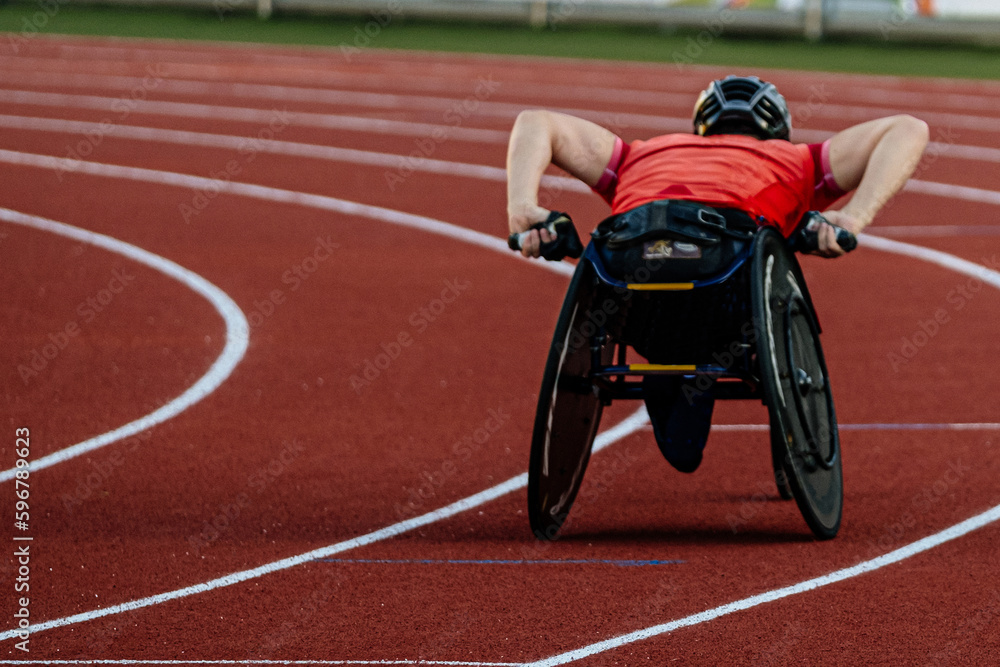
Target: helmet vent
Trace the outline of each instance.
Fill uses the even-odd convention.
[[[720,87],[727,101],[735,101],[750,102],[759,89],[759,86],[748,80],[744,79],[726,82]]]
[[[701,95],[695,107],[694,118],[695,132],[705,136],[713,134],[749,134],[762,139],[788,139],[791,126],[791,120],[786,102],[774,86],[755,77],[730,76],[713,82]]]

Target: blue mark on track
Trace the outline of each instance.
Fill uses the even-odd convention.
[[[317,562],[356,564],[401,564],[446,565],[456,564],[465,565],[610,565],[618,567],[635,567],[682,564],[686,562],[682,560],[613,560],[591,559],[541,560],[509,560],[487,559],[347,559],[325,558]]]

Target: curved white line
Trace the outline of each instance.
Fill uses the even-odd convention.
[[[671,632],[677,629],[707,622],[723,616],[836,583],[891,565],[965,535],[1000,519],[1000,504],[989,510],[939,532],[876,558],[789,586],[777,589],[723,605],[670,622],[650,627],[527,664],[522,667],[550,667],[576,661],[595,654],[615,649],[628,644]]]
[[[95,163],[74,162],[71,170],[87,174],[189,187],[206,187],[209,183],[223,191],[268,200],[305,205],[352,215],[360,215],[447,236],[510,255],[503,242],[494,237],[429,218],[318,195],[313,195],[242,183],[219,183],[204,178],[175,173]],[[453,516],[525,486],[528,475],[522,474],[496,486],[440,509],[350,540],[174,591],[46,622],[32,626],[33,633],[145,607],[231,585],[396,536],[409,530]],[[1000,505],[986,512],[912,544],[869,561],[794,585],[725,605],[666,624],[655,626],[534,663],[539,666],[561,664],[678,628],[708,621],[730,613],[833,583],[889,565],[963,535],[1000,518]],[[914,256],[1000,286],[1000,274],[949,254],[895,241],[863,235],[863,241],[874,248]],[[648,420],[643,407],[625,421],[599,436],[594,451],[602,449],[618,438],[644,427]],[[0,161],[58,170],[63,160],[47,156],[0,150]],[[572,267],[555,264],[535,264],[567,274],[572,273]],[[0,641],[17,636],[16,629],[0,633]]]
[[[153,412],[113,430],[32,461],[31,471],[43,469],[136,434],[174,417],[210,394],[226,380],[243,357],[248,345],[249,323],[237,304],[223,291],[199,275],[167,259],[133,245],[108,236],[51,220],[0,207],[0,220],[52,233],[108,250],[148,266],[180,282],[209,301],[224,320],[226,328],[226,341],[222,352],[205,374],[183,393]],[[17,471],[13,468],[0,473],[0,483],[12,479]]]
[[[538,262],[527,260],[509,250],[505,241],[494,236],[431,218],[371,205],[354,202],[323,195],[305,193],[266,186],[230,181],[224,181],[174,172],[74,160],[0,149],[0,161],[11,164],[152,183],[213,192],[234,194],[272,202],[305,206],[343,214],[364,217],[451,237],[463,242],[493,250],[567,276],[572,275],[574,266],[558,262]]]
[[[863,233],[859,238],[859,242],[870,248],[916,258],[924,261],[977,279],[1000,290],[1000,273],[984,266],[938,250]]]
[[[103,123],[84,121],[5,115],[0,114],[0,127],[44,132],[91,133],[97,136],[106,136],[133,140],[248,151],[309,158],[402,170],[476,178],[506,183],[506,169],[499,167],[447,161],[409,155],[386,153],[273,139],[263,140],[251,137],[117,124],[109,126]],[[557,183],[560,188],[589,193],[590,189],[582,182],[576,179],[546,175],[541,182],[551,185]]]
[[[225,192],[275,202],[303,205],[350,215],[355,215],[422,230],[486,248],[562,275],[572,276],[574,266],[560,262],[533,262],[511,252],[504,241],[493,236],[430,218],[334,198],[244,183],[228,182],[171,172],[78,161],[0,149],[0,162],[108,177],[211,191]],[[148,264],[165,263],[156,268],[177,278],[183,272],[204,283],[198,291],[215,304],[209,294],[216,289],[221,305],[227,300],[241,321],[231,329],[227,318],[227,348],[237,340],[242,343],[232,367],[245,352],[249,327],[243,314],[232,300],[220,290],[195,274],[163,258],[121,241],[52,221],[9,211],[10,215],[21,216],[20,221],[32,218],[42,224],[53,225],[52,230],[67,236],[80,235],[89,242],[104,247],[127,248],[137,254],[144,253]],[[176,414],[173,402],[144,418],[96,438],[91,439],[32,462],[34,469],[43,468],[130,436]],[[215,382],[216,375],[207,375],[175,401],[187,400],[182,409],[199,400],[216,388],[233,369],[223,367],[225,374]],[[0,473],[0,482],[12,479],[15,468]],[[188,394],[197,387],[207,391],[195,400]],[[210,370],[210,374],[220,362],[221,356]],[[221,313],[225,312],[220,304],[216,305]],[[148,423],[155,415],[157,420]]]
[[[506,170],[500,167],[441,160],[437,159],[271,139],[265,141],[249,137],[139,126],[115,125],[85,121],[30,117],[0,114],[0,127],[49,132],[93,132],[98,134],[140,141],[149,141],[239,150],[250,150],[271,154],[303,157],[355,164],[442,174],[500,182],[506,182]],[[905,190],[923,194],[1000,205],[1000,192],[964,186],[911,179],[905,186]],[[544,187],[580,193],[591,194],[591,189],[581,181],[571,177],[547,174],[542,176],[541,183]],[[77,161],[70,158],[59,158],[63,165],[75,164]],[[996,160],[1000,162],[1000,151],[997,151]],[[965,147],[971,150],[979,147]],[[70,171],[64,166],[63,171]]]
[[[192,72],[218,73],[219,65],[164,61],[162,53],[154,59],[171,79],[157,81],[157,90],[188,94],[226,94],[232,96],[312,102],[352,103],[350,96],[374,94],[356,88],[399,89],[402,82],[407,89],[438,94],[433,97],[408,93],[395,94],[375,93],[374,104],[395,107],[410,98],[417,104],[433,104],[432,99],[450,106],[459,100],[442,96],[442,93],[464,95],[468,93],[471,77],[467,75],[447,77],[446,81],[456,81],[459,85],[441,86],[442,77],[425,77],[429,82],[422,86],[405,73],[393,75],[317,69],[314,60],[307,81],[301,79],[302,64],[296,70],[297,83],[308,84],[291,86],[260,82],[231,81],[231,71],[223,71],[223,76],[182,79],[178,76],[192,76]],[[132,62],[93,59],[82,64],[87,71],[36,71],[39,65],[44,66],[56,59],[48,57],[0,56],[0,64],[5,60],[31,72],[31,78],[25,78],[25,72],[0,73],[0,79],[19,85],[23,82],[70,87],[116,87],[131,88],[144,85],[143,77],[130,74],[136,70]],[[696,76],[687,87],[677,82],[677,89],[687,88],[687,92],[673,92],[668,90],[611,88],[590,83],[582,85],[517,82],[513,84],[516,95],[534,95],[563,100],[574,99],[611,103],[627,100],[632,103],[663,108],[674,106],[687,110],[694,102],[692,91],[701,90],[706,80]],[[988,96],[956,95],[928,95],[903,91],[867,90],[862,105],[834,104],[830,102],[816,105],[811,88],[807,99],[786,95],[790,106],[809,105],[809,114],[840,119],[852,115],[859,117],[878,117],[900,113],[899,109],[872,107],[872,102],[900,104],[912,108],[915,96],[932,99],[936,106],[950,106],[967,112],[971,107],[990,112],[995,111],[996,99]],[[940,115],[940,124],[950,126],[963,122],[974,129],[982,128],[982,120],[995,121],[994,117],[950,112],[928,112]],[[848,91],[839,91],[832,97],[843,100],[856,91],[847,86]],[[350,86],[348,91],[333,86]],[[797,88],[792,87],[791,93],[801,93]],[[503,82],[505,90],[512,82]],[[62,55],[60,65],[67,60]],[[337,99],[343,93],[349,97]]]
[[[41,49],[31,49],[33,55],[18,55],[19,61],[56,60],[60,62],[85,60],[87,66],[107,72],[109,63],[136,62],[156,62],[197,71],[219,71],[237,65],[291,68],[317,74],[339,76],[334,84],[328,79],[309,81],[316,85],[339,85],[347,81],[356,84],[357,79],[346,79],[347,73],[334,70],[347,64],[335,51],[300,55],[257,49],[235,60],[227,49],[192,48],[179,50],[172,42],[160,48],[149,48],[150,40],[122,47],[88,43],[61,36],[52,50],[44,41]],[[993,82],[977,81],[925,80],[922,85],[933,89],[926,92],[901,90],[908,82],[908,77],[842,73],[826,73],[827,85],[837,85],[836,98],[883,103],[889,101],[911,107],[929,103],[965,110],[975,108],[993,112],[996,107],[996,95],[1000,90]],[[505,56],[499,66],[536,66],[539,61],[557,67],[579,69],[588,66],[587,81],[574,82],[574,88],[607,92],[609,101],[628,99],[635,93],[671,93],[663,91],[662,64],[619,61],[599,61],[557,57]],[[411,51],[383,52],[369,61],[381,70],[365,72],[362,80],[379,88],[411,83],[417,76],[412,68]],[[474,55],[433,53],[436,66],[442,70],[440,76],[430,79],[437,84],[428,92],[442,92],[440,80],[464,81],[482,69],[477,67],[487,58],[495,60],[497,56],[489,54]],[[624,67],[632,68],[630,73],[644,73],[651,89],[612,89],[594,85],[594,81],[607,81],[599,74]],[[699,90],[714,73],[713,68],[691,65],[689,74],[671,72],[672,89]],[[803,72],[769,69],[763,72],[772,77],[802,76]],[[557,96],[564,96],[569,87],[534,84],[548,88]],[[987,94],[968,93],[970,88]]]
[[[396,536],[412,529],[445,519],[524,487],[528,475],[524,473],[491,488],[445,507],[350,540],[174,591],[76,615],[32,625],[32,633],[150,606],[231,585]],[[504,242],[492,236],[432,219],[383,208],[359,204],[338,199],[240,183],[225,183],[222,189],[227,192],[266,200],[305,205],[352,215],[358,215],[418,229],[452,238],[502,253],[506,256],[523,259],[509,250]],[[74,162],[72,170],[81,173],[185,187],[216,187],[221,185],[210,179],[168,172],[83,162]],[[645,407],[640,407],[633,415],[597,437],[594,447],[595,453],[644,426],[647,421]],[[58,169],[64,161],[58,158],[0,150],[0,161],[26,166]],[[564,263],[530,262],[536,266],[565,275],[572,275],[573,267]],[[17,629],[0,632],[0,641],[17,636]],[[69,227],[73,234],[89,239],[93,233]],[[124,243],[103,236],[112,243]],[[62,223],[44,222],[61,227]]]
[[[133,50],[126,60],[93,59],[76,61],[61,54],[57,57],[34,55],[0,56],[0,64],[9,70],[0,73],[0,79],[17,85],[49,85],[71,87],[118,87],[126,89],[143,85],[143,78],[134,74],[137,68],[134,57],[141,50]],[[317,92],[341,85],[353,88],[403,89],[425,93],[467,94],[469,76],[422,76],[403,73],[354,72],[349,68],[339,69],[317,66],[317,58],[298,58],[293,71],[294,82]],[[705,76],[689,77],[685,82],[675,80],[674,89],[688,92],[674,92],[662,89],[616,88],[593,84],[543,83],[528,81],[504,81],[504,90],[512,89],[518,95],[534,95],[542,97],[618,103],[622,100],[664,108],[668,106],[690,107],[694,102],[690,90],[698,90],[705,85]],[[887,102],[917,108],[926,103],[953,108],[965,112],[972,109],[994,112],[996,107],[996,97],[981,95],[913,92],[875,88],[871,86],[841,86],[832,96],[840,100],[853,98],[866,104]],[[211,86],[211,94],[230,86],[248,84],[233,81],[232,65],[170,61],[159,51],[140,62],[156,62],[170,81],[188,85]],[[811,103],[803,93],[811,95],[813,90],[803,91],[793,87],[786,98],[792,106]],[[266,71],[263,78],[250,85],[269,85]],[[70,69],[49,70],[53,63]],[[836,78],[824,82],[828,86],[838,83]],[[191,88],[186,91],[198,93],[203,89]],[[180,76],[193,77],[183,81]]]
[[[592,655],[616,649],[628,644],[671,632],[677,629],[707,622],[720,617],[835,583],[886,567],[960,537],[1000,519],[1000,504],[984,512],[929,536],[883,555],[831,573],[736,601],[665,623],[652,626],[530,663],[524,667],[550,667],[576,661]],[[976,278],[1000,290],[1000,273],[982,266],[940,251],[893,240],[862,234],[858,240],[868,247],[925,261],[955,272]]]
[[[910,179],[903,188],[907,191],[928,195],[961,199],[981,203],[1000,205],[1000,192],[971,187]]]
[[[195,659],[185,660],[171,659],[161,660],[139,659],[44,659],[0,660],[0,665],[118,665],[154,666],[219,665],[235,665],[247,667],[255,665],[306,666],[320,665],[324,666],[376,666],[397,665],[420,666],[473,667],[522,667],[521,663],[500,662],[456,661],[416,659],[402,660],[335,660],[317,659],[313,660],[295,659],[229,659]]]
[[[266,125],[276,120],[276,110],[153,100],[138,100],[125,102],[119,97],[111,97],[11,90],[0,90],[0,102],[64,108],[77,108],[110,112],[118,119],[131,112],[191,118],[206,118]],[[449,138],[458,141],[490,143],[506,143],[509,133],[505,131],[431,124],[299,111],[288,111],[287,115],[295,125],[350,131],[372,131],[409,136],[427,137],[445,129]]]
[[[124,101],[121,97],[0,89],[0,103],[98,109],[120,115],[131,112],[193,117],[216,118],[233,121],[268,123],[274,119],[274,112],[252,108],[144,99]],[[386,132],[426,137],[443,127],[448,137],[456,140],[506,143],[510,134],[506,131],[465,127],[456,124],[440,125],[371,119],[340,115],[300,111],[287,111],[294,123],[308,126],[357,131],[367,126],[379,125]],[[600,124],[629,128],[644,128],[660,132],[691,132],[691,118],[571,107],[549,107],[553,110],[587,119]],[[457,111],[465,100],[460,99],[444,100],[452,105],[440,105],[441,98],[422,96],[400,96],[342,91],[343,104],[379,109],[413,108],[441,112],[444,121],[453,116],[461,121],[462,117]],[[475,115],[507,120],[513,119],[519,112],[533,106],[528,104],[483,101],[476,98]],[[991,124],[1000,132],[1000,119],[981,119],[977,117],[962,123],[949,122],[948,126],[971,127],[982,130],[984,125]],[[824,137],[833,133],[819,130],[797,130],[794,135],[796,139]],[[945,122],[938,114],[929,112],[920,114],[924,119]],[[865,115],[859,111],[856,118],[877,118],[875,113]],[[956,158],[963,151],[955,151]]]
[[[527,485],[527,473],[522,473],[502,483],[439,509],[339,543],[190,586],[180,589],[74,615],[30,625],[31,634],[151,606],[229,586],[391,538],[423,526],[449,518],[523,488]],[[647,422],[646,408],[642,408],[595,439],[594,452],[599,451],[616,441],[642,428]],[[0,641],[18,636],[19,629],[12,629],[0,633]]]

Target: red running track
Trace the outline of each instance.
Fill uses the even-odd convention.
[[[839,261],[806,260],[804,267],[821,316],[843,434],[846,497],[843,530],[833,542],[814,542],[793,504],[777,501],[769,466],[762,406],[721,405],[702,469],[686,477],[665,464],[646,427],[627,434],[594,457],[571,526],[555,544],[538,544],[528,530],[522,487],[452,515],[429,514],[523,474],[541,369],[566,278],[502,252],[505,136],[518,109],[540,106],[570,109],[613,127],[628,140],[686,128],[693,93],[723,69],[367,51],[347,62],[337,50],[38,37],[0,52],[0,207],[113,237],[177,263],[228,294],[250,322],[248,339],[203,296],[133,257],[0,217],[0,243],[10,280],[0,310],[7,435],[0,447],[4,469],[14,466],[14,429],[30,428],[32,461],[58,461],[30,476],[30,655],[3,640],[6,660],[123,660],[130,664],[297,660],[312,664],[518,664],[535,662],[613,639],[573,664],[986,664],[1000,651],[997,528],[994,523],[881,569],[647,638],[630,633],[787,587],[880,557],[996,507],[1000,501],[995,377],[1000,313],[996,287],[921,259],[866,247]],[[761,73],[785,90],[797,119],[796,139],[810,141],[857,121],[900,110],[928,119],[934,142],[910,189],[888,208],[872,231],[998,269],[1000,240],[993,222],[1000,203],[1000,86],[990,83],[773,71]],[[221,374],[219,386],[168,420],[76,457],[63,450],[172,404],[242,339],[247,349]],[[556,178],[547,194],[588,228],[607,214],[599,199]],[[605,417],[607,428],[628,417],[635,406],[617,405]],[[413,215],[448,223],[447,235],[428,232]],[[4,627],[16,628],[17,595],[9,595]],[[10,555],[2,563],[11,589],[19,565]],[[14,483],[5,481],[4,506],[14,513]],[[484,234],[460,239],[457,227]]]

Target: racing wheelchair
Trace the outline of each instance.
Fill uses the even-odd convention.
[[[660,282],[640,265],[632,276],[613,271],[597,239],[602,226],[584,250],[567,215],[555,213],[543,224],[560,235],[557,241],[541,246],[546,259],[580,256],[563,303],[544,370],[532,436],[528,478],[528,506],[531,529],[539,539],[554,540],[566,520],[582,482],[604,407],[617,400],[645,399],[646,376],[682,376],[690,387],[710,388],[716,400],[750,399],[763,401],[769,412],[771,460],[778,492],[785,501],[793,498],[816,538],[833,539],[840,526],[843,500],[840,448],[834,403],[819,338],[821,330],[795,252],[816,243],[816,212],[809,213],[790,242],[773,228],[753,225],[742,230],[744,243],[736,245],[735,257],[713,273],[686,280]],[[683,253],[696,246],[693,239],[660,234],[662,263],[683,264]],[[857,242],[847,230],[838,229],[838,243],[847,251]],[[629,363],[630,348],[647,361]],[[511,248],[520,247],[516,235],[510,235]]]

